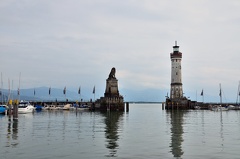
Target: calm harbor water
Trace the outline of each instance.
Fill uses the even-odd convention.
[[[0,115],[0,149],[1,159],[59,159],[64,158],[73,159],[82,158],[86,159],[101,158],[138,159],[175,158],[198,159],[207,158],[211,159],[222,158],[240,158],[240,152],[239,148],[240,142],[240,111],[233,111],[215,112],[207,110],[169,111],[161,109],[161,104],[130,104],[130,110],[128,113],[124,112],[109,112],[103,113],[99,112],[77,111],[50,111],[36,112],[33,114],[19,114],[19,118],[17,122],[13,121],[11,117]]]

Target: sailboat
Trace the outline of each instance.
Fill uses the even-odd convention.
[[[237,96],[236,105],[238,105],[239,107],[240,103],[240,80],[239,82],[237,94]]]
[[[5,114],[6,113],[7,107],[6,105],[0,105],[0,114]]]
[[[240,81],[239,81],[237,93],[236,104],[234,105],[229,105],[228,108],[230,110],[239,110],[240,108]]]
[[[0,91],[1,99],[0,112],[0,114],[5,114],[7,109],[8,109],[8,106],[3,104],[3,95],[4,97],[3,93],[2,89],[3,91],[3,86],[2,73],[1,74],[1,87]]]
[[[30,105],[30,102],[21,100],[18,105],[18,113],[20,114],[33,113],[34,111],[34,107],[31,103]],[[18,93],[18,97],[20,100],[20,85],[21,73],[20,71],[19,80]]]
[[[231,107],[233,107],[233,109],[238,110],[240,109],[240,82],[239,80],[238,88],[236,101],[236,105],[233,106],[232,104]]]
[[[214,111],[228,111],[229,110],[228,107],[223,107],[222,104],[222,95],[221,84],[219,84],[220,88],[220,94],[219,92],[220,100],[220,105],[216,105],[212,106],[211,110]]]

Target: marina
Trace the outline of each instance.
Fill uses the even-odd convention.
[[[79,158],[88,159],[104,159],[108,158],[125,159],[230,159],[240,159],[239,145],[240,141],[240,71],[238,46],[240,29],[240,1],[180,1],[89,1],[80,0],[76,1],[30,1],[6,0],[0,2],[1,12],[0,16],[2,25],[0,25],[1,54],[0,113],[0,159],[75,159]]]
[[[14,121],[11,116],[0,115],[0,151],[2,159],[15,158],[19,159],[32,158],[38,159],[49,158],[53,159],[66,158],[72,159],[77,158],[97,158],[102,159],[111,157],[120,159],[127,158],[139,159],[140,158],[170,158],[193,158],[197,159],[208,158],[239,158],[239,147],[240,111],[231,110],[227,111],[191,110],[162,110],[161,104],[129,104],[130,112],[105,112],[77,111],[43,111],[27,114],[18,114],[18,121]]]

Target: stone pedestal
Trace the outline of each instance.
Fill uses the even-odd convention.
[[[106,82],[106,87],[104,95],[104,97],[117,97],[119,96],[118,85],[118,80],[115,78],[110,78],[112,79],[107,79]]]
[[[124,102],[123,95],[122,97],[119,93],[118,86],[118,81],[115,76],[116,69],[114,68],[112,68],[112,69],[107,80],[106,81],[106,87],[104,95],[104,97],[101,97],[98,101],[100,102],[100,106],[99,109],[101,110],[118,111],[124,111]]]

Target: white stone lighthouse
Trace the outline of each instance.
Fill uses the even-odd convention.
[[[170,53],[171,63],[171,86],[170,99],[174,99],[183,98],[182,80],[181,65],[182,54],[183,53],[179,52],[179,46],[177,46],[177,42],[175,42],[175,46],[173,46],[173,53]]]

